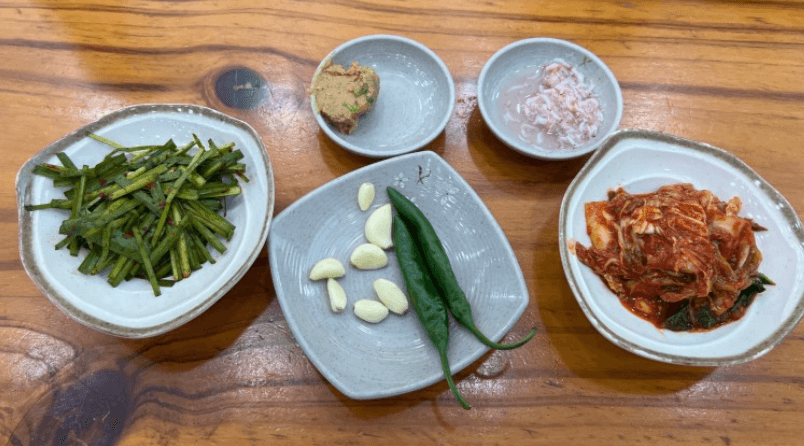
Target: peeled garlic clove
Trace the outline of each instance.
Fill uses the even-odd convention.
[[[387,249],[393,246],[392,235],[392,209],[390,203],[376,209],[366,220],[364,232],[366,238],[369,242],[378,246],[383,249]]]
[[[378,269],[387,265],[388,261],[386,253],[379,247],[370,243],[364,243],[355,248],[350,257],[350,261],[356,268],[364,270]]]
[[[319,280],[327,278],[333,278],[342,277],[345,273],[345,267],[340,261],[332,257],[328,257],[317,262],[312,268],[309,275],[310,280]]]
[[[379,301],[367,299],[362,299],[354,303],[354,311],[355,315],[366,322],[377,323],[381,321],[387,317],[389,313],[389,309]]]
[[[327,289],[330,302],[331,310],[336,313],[340,313],[345,309],[347,302],[347,297],[344,289],[334,278],[327,278]]]
[[[380,278],[374,281],[373,286],[376,293],[379,299],[390,311],[400,315],[405,313],[408,309],[409,306],[407,298],[401,289],[394,283],[388,280]]]
[[[375,198],[375,186],[371,183],[362,183],[359,188],[357,198],[359,207],[363,211],[367,210],[371,205]]]

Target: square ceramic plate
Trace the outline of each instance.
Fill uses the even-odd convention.
[[[651,132],[630,130],[616,132],[590,160],[579,173],[566,192],[560,211],[559,243],[563,267],[571,288],[580,306],[595,328],[608,339],[622,348],[651,359],[672,363],[703,366],[711,366],[741,363],[754,359],[769,351],[794,329],[804,314],[804,232],[798,216],[786,199],[747,165],[726,151],[708,145]],[[764,255],[759,270],[777,283],[758,295],[742,319],[710,331],[691,333],[662,330],[629,312],[596,274],[569,251],[567,243],[572,239],[588,247],[591,243],[586,229],[584,206],[585,202],[607,200],[607,190],[621,186],[630,193],[644,193],[654,191],[664,184],[691,182],[696,188],[709,190],[724,201],[739,195],[743,205],[740,215],[752,219],[769,230],[756,233],[757,245]]]
[[[376,298],[371,284],[379,277],[396,282],[404,291],[404,283],[393,250],[388,250],[389,264],[380,270],[360,271],[348,264],[351,251],[364,241],[364,223],[372,211],[389,202],[386,187],[392,186],[413,200],[428,217],[441,238],[456,274],[470,302],[478,327],[493,340],[498,340],[513,327],[529,302],[529,294],[513,250],[493,217],[477,195],[455,170],[433,152],[424,151],[381,161],[345,175],[304,196],[274,218],[269,238],[269,259],[278,300],[295,338],[318,370],[340,391],[351,398],[366,399],[392,396],[419,389],[444,379],[438,355],[420,325],[412,309],[402,316],[391,314],[379,324],[366,323],[353,315],[352,306],[357,299]],[[343,313],[335,314],[329,308],[325,281],[310,282],[308,275],[313,264],[325,257],[336,257],[346,266],[346,275],[338,280],[348,295],[348,307]],[[451,319],[448,355],[452,372],[456,373],[480,357],[488,349]],[[357,190],[363,182],[374,183],[377,192],[374,204],[364,213],[357,205]]]
[[[255,131],[245,123],[205,107],[186,105],[163,105],[134,106],[114,112],[78,130],[54,143],[25,163],[18,173],[16,185],[19,220],[20,251],[25,270],[43,293],[56,305],[79,322],[104,332],[123,337],[139,338],[157,335],[174,328],[196,317],[222,297],[244,274],[259,254],[266,239],[274,205],[274,185],[272,169],[264,146]],[[232,141],[243,153],[249,182],[241,182],[242,194],[227,200],[226,217],[237,227],[224,255],[212,250],[217,262],[205,265],[188,279],[164,289],[159,297],[155,297],[147,280],[133,280],[112,288],[106,281],[106,275],[86,276],[76,271],[84,255],[71,257],[67,249],[54,250],[54,245],[63,238],[57,233],[61,222],[70,214],[66,211],[56,210],[24,211],[23,205],[49,202],[52,198],[63,198],[63,189],[53,187],[51,179],[32,174],[35,165],[45,162],[60,164],[55,154],[61,152],[68,154],[77,165],[95,165],[110,151],[109,147],[86,136],[86,132],[93,132],[127,146],[161,144],[171,138],[180,146],[192,140],[192,133],[196,133],[203,142],[211,139],[221,145]]]

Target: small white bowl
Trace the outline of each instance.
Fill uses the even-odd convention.
[[[532,38],[515,42],[501,49],[490,58],[481,71],[478,82],[478,102],[481,115],[493,133],[506,145],[523,154],[541,159],[556,160],[574,158],[587,154],[597,149],[609,134],[616,130],[622,117],[623,101],[619,84],[610,69],[593,53],[571,42],[550,38]],[[559,58],[574,67],[583,77],[585,81],[593,84],[592,92],[597,95],[597,99],[602,107],[603,119],[599,130],[596,135],[587,142],[570,149],[563,149],[539,146],[525,141],[506,125],[503,110],[499,103],[501,95],[514,79],[531,73],[536,74],[542,66]]]
[[[364,156],[378,158],[394,156],[414,151],[423,147],[435,139],[444,129],[453,111],[455,100],[455,89],[453,80],[444,62],[430,49],[414,40],[392,35],[369,35],[346,42],[332,51],[322,60],[313,77],[313,81],[317,77],[323,66],[329,62],[347,67],[356,61],[360,65],[374,68],[380,79],[380,91],[374,108],[360,118],[357,129],[350,135],[341,133],[323,119],[317,111],[315,94],[310,96],[313,112],[320,127],[333,141],[348,150]]]

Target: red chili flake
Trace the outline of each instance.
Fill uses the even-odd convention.
[[[169,217],[166,219],[166,223],[171,226],[175,225],[174,224],[173,221],[171,217]]]
[[[103,192],[102,191],[99,195],[99,198],[103,199],[107,199],[109,197],[107,193]]]
[[[160,209],[164,209],[166,205],[166,202],[164,201],[160,201],[159,205],[158,205]]]
[[[102,187],[103,186],[107,183],[107,179],[104,177],[100,177],[99,179],[99,183]]]
[[[145,187],[150,190],[151,189],[157,184],[155,182],[151,182],[149,183],[145,186]]]
[[[130,231],[122,235],[126,238],[130,238],[134,237],[134,235],[132,231]]]

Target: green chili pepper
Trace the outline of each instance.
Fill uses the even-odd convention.
[[[487,338],[476,326],[473,320],[470,305],[454,274],[445,250],[433,227],[418,207],[403,195],[391,187],[387,187],[387,191],[391,201],[398,214],[408,225],[418,242],[425,260],[449,310],[457,321],[478,338],[483,344],[496,349],[513,349],[519,347],[534,337],[536,332],[535,328],[523,339],[515,343],[510,344],[496,343]]]
[[[463,398],[458,391],[452,378],[446,353],[449,339],[449,323],[446,305],[439,296],[433,280],[426,268],[421,253],[404,221],[395,215],[393,226],[393,235],[394,247],[412,306],[422,326],[438,352],[444,374],[450,389],[465,410],[471,407]]]

